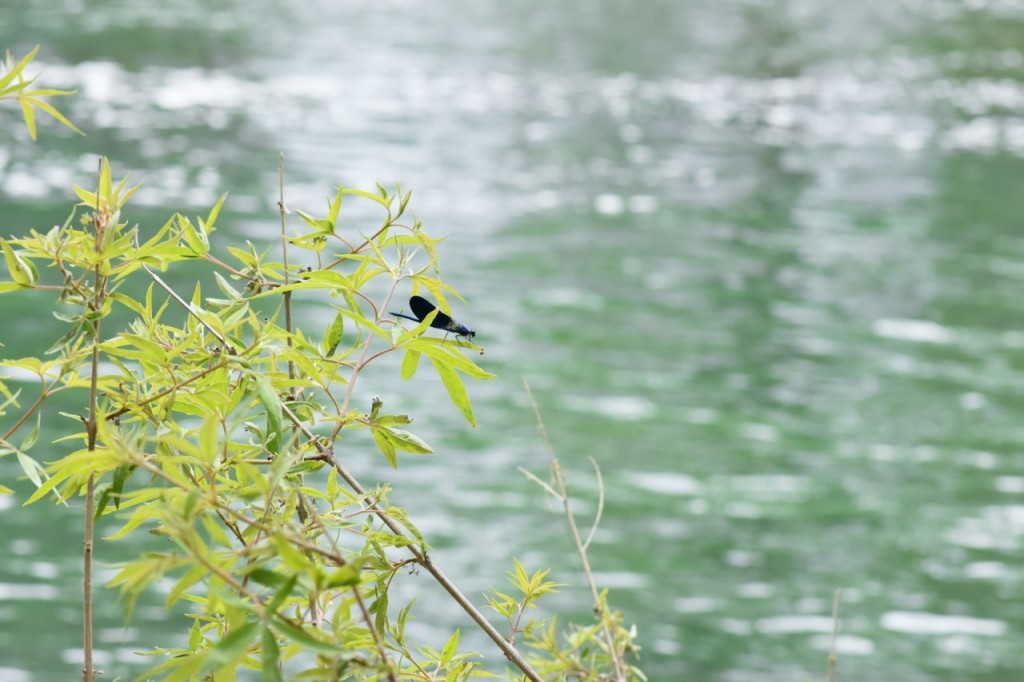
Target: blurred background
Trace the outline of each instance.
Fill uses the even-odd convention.
[[[39,43],[43,86],[77,88],[79,94],[54,102],[88,135],[82,138],[41,117],[40,142],[30,143],[16,105],[0,106],[0,235],[62,224],[74,200],[71,184],[92,185],[99,154],[143,185],[125,216],[150,235],[175,211],[204,215],[222,192],[231,191],[213,246],[275,244],[278,152],[287,154],[287,204],[318,213],[336,187],[402,183],[429,231],[450,236],[442,247],[443,276],[468,298],[453,310],[488,350],[477,362],[500,378],[468,385],[480,428],[468,428],[428,370],[403,383],[391,359],[364,375],[354,405],[380,394],[387,409],[416,416],[413,428],[437,450],[432,458],[406,457],[394,474],[366,439],[350,438],[342,455],[364,483],[394,480],[393,502],[406,507],[436,548],[434,558],[479,603],[517,559],[567,585],[546,607],[563,623],[591,618],[591,605],[563,519],[516,467],[546,476],[547,459],[521,381],[532,384],[584,524],[595,509],[596,488],[588,456],[603,469],[607,501],[591,560],[612,602],[639,629],[643,667],[651,680],[800,681],[825,676],[833,591],[843,589],[840,680],[1017,681],[1023,668],[1024,409],[1024,238],[1024,5],[1014,1],[627,0],[375,2],[246,3],[4,0],[0,13],[0,47],[22,56]],[[80,669],[80,509],[43,503],[20,509],[31,488],[10,458],[0,460],[0,478],[19,493],[0,502],[0,679],[16,682],[75,679]],[[132,677],[153,662],[135,653],[187,630],[189,622],[154,593],[126,626],[113,592],[98,590],[98,658],[107,678]],[[415,633],[438,648],[456,626],[496,672],[503,660],[425,575],[406,577],[401,589],[418,596]],[[47,347],[62,332],[46,297],[0,298],[0,353],[15,358]],[[341,213],[352,230],[369,229],[378,217],[352,200]],[[312,305],[301,312],[316,337],[331,312]],[[130,550],[100,541],[96,556],[105,567]],[[50,462],[64,451],[41,443],[32,454]]]

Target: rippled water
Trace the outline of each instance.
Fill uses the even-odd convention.
[[[313,1],[284,11],[266,2],[235,12],[188,0],[148,7],[113,2],[98,8],[21,1],[0,8],[0,39],[19,53],[40,42],[47,83],[80,88],[67,112],[90,135],[79,139],[48,125],[33,146],[9,110],[0,155],[0,219],[5,234],[64,220],[71,182],[88,183],[100,152],[144,182],[132,219],[159,225],[171,209],[204,210],[223,190],[231,191],[222,238],[274,239],[277,150],[287,152],[289,205],[315,211],[334,185],[402,181],[427,225],[451,234],[444,251],[446,275],[472,303],[465,315],[487,347],[486,365],[502,378],[472,389],[481,428],[464,434],[432,381],[403,384],[382,371],[366,389],[418,417],[417,428],[441,453],[399,471],[397,503],[407,505],[469,595],[496,584],[515,556],[534,566],[554,565],[559,582],[579,582],[562,522],[514,467],[543,471],[544,458],[519,377],[530,379],[584,514],[595,509],[588,455],[603,467],[608,499],[592,557],[601,581],[641,632],[643,666],[652,680],[796,680],[824,678],[834,589],[843,588],[839,679],[1011,681],[1024,666],[1020,614],[1024,512],[1022,282],[1024,278],[1024,172],[1023,2],[981,2],[582,2],[378,3],[373,10]],[[1,497],[0,678],[60,679],[76,671],[78,636],[78,512],[40,505],[24,510]],[[116,604],[102,605],[103,666],[112,677],[140,670],[135,651],[175,628],[156,597],[124,628]],[[18,339],[56,334],[55,323],[33,317],[0,331],[5,353],[24,354]],[[553,606],[587,618],[587,595],[570,587]],[[443,603],[426,581],[409,580],[427,610]],[[365,460],[357,468],[369,479],[392,475]],[[444,627],[466,625],[445,608]],[[0,313],[13,316],[16,303],[4,296]],[[471,544],[461,540],[470,518],[476,524]]]

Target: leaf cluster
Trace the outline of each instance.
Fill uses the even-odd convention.
[[[160,581],[172,584],[164,605],[185,611],[187,642],[147,652],[157,661],[140,679],[192,680],[234,679],[241,670],[258,671],[264,680],[461,680],[497,676],[483,669],[479,653],[461,650],[459,629],[439,648],[411,641],[406,632],[414,603],[404,604],[393,618],[389,589],[407,571],[426,570],[495,644],[524,679],[634,680],[644,676],[622,658],[637,651],[635,629],[626,629],[602,592],[595,625],[574,628],[560,641],[551,623],[524,618],[540,598],[557,591],[544,570],[530,574],[517,560],[509,578],[520,598],[495,591],[488,605],[508,621],[509,635],[500,635],[432,561],[427,542],[403,509],[390,505],[388,485],[365,489],[343,464],[375,448],[392,468],[400,465],[400,454],[429,455],[434,449],[410,429],[410,416],[389,411],[374,397],[367,411],[353,407],[353,392],[362,375],[392,353],[400,353],[399,376],[411,380],[425,356],[463,419],[477,426],[464,379],[494,378],[462,352],[482,349],[472,342],[426,337],[430,317],[407,329],[385,315],[401,282],[431,295],[445,311],[458,292],[439,277],[439,240],[407,217],[411,194],[396,184],[394,191],[339,187],[322,213],[295,210],[299,225],[290,225],[281,188],[281,248],[276,256],[250,242],[216,251],[211,240],[227,196],[223,195],[204,217],[175,213],[161,226],[130,225],[121,215],[137,187],[113,179],[109,163],[102,158],[94,188],[74,187],[80,202],[61,225],[0,241],[6,273],[0,292],[50,291],[64,332],[45,352],[0,363],[39,390],[29,405],[0,375],[0,416],[15,410],[14,424],[0,436],[0,457],[13,456],[35,490],[26,501],[86,499],[84,591],[90,604],[93,524],[101,520],[111,543],[147,532],[161,539],[159,548],[122,564],[108,584],[119,591],[128,618],[140,596]],[[81,132],[43,98],[72,92],[30,88],[35,79],[23,75],[39,47],[17,62],[8,54],[0,78],[0,99],[17,98],[33,140],[36,109]],[[57,413],[74,423],[73,433],[53,441],[68,454],[43,464],[30,452],[53,426],[55,396],[87,404],[87,414]],[[292,325],[293,296],[331,307],[334,313],[320,334],[306,334]],[[214,285],[180,290],[164,282],[185,262],[200,263]],[[343,218],[343,201],[371,202],[381,213],[381,222],[365,230]],[[88,606],[84,645],[86,682],[94,680]],[[518,636],[534,653],[525,658],[514,645]]]
[[[304,227],[286,239],[292,255],[306,255],[305,265],[275,260],[249,242],[217,259],[211,244],[225,196],[203,217],[175,214],[145,239],[147,229],[121,221],[122,211],[135,189],[124,179],[115,183],[104,159],[95,190],[75,188],[81,203],[64,224],[0,242],[8,276],[0,291],[45,290],[54,293],[55,313],[67,330],[42,356],[3,360],[1,366],[37,377],[40,398],[23,409],[18,394],[0,382],[5,408],[24,412],[0,443],[0,455],[14,455],[37,487],[28,504],[50,496],[62,502],[84,493],[90,481],[98,481],[97,519],[109,516],[119,519],[109,541],[145,531],[165,538],[165,549],[125,563],[113,578],[129,612],[139,596],[159,579],[174,581],[165,605],[187,601],[192,625],[187,648],[157,650],[167,656],[150,673],[170,680],[252,668],[275,680],[303,652],[317,655],[292,672],[304,679],[339,679],[356,671],[364,678],[410,671],[408,679],[436,679],[440,670],[461,680],[478,674],[479,663],[447,646],[438,652],[405,644],[406,609],[394,623],[388,614],[387,589],[407,565],[426,556],[428,545],[404,512],[389,505],[387,488],[363,490],[338,461],[361,455],[374,445],[391,466],[399,466],[399,453],[428,454],[433,448],[408,429],[410,417],[385,411],[378,400],[366,412],[352,407],[352,389],[362,373],[389,354],[402,352],[401,375],[410,378],[424,354],[440,375],[456,407],[471,424],[475,422],[462,377],[492,378],[462,352],[470,343],[420,338],[424,329],[403,330],[383,315],[400,281],[434,292],[456,293],[438,277],[436,243],[417,221],[403,222],[410,195],[397,186],[393,193],[340,188],[322,218],[299,212]],[[51,397],[69,391],[93,394],[97,410],[93,432],[85,415],[64,415],[81,423],[81,431],[64,439],[73,449],[45,467],[29,456]],[[292,295],[321,297],[336,313],[319,338],[282,324]],[[184,261],[200,261],[212,269],[216,291],[177,292],[160,275]],[[343,196],[372,201],[383,213],[382,222],[366,234],[339,221]],[[380,300],[365,293],[377,277],[389,280]],[[128,321],[119,328],[100,327],[117,308]],[[33,423],[36,427],[15,445],[14,432]],[[150,281],[139,297],[128,293],[140,279]],[[184,322],[170,322],[174,308],[185,311]],[[412,557],[394,558],[404,547]]]
[[[8,50],[5,59],[0,66],[0,100],[16,98],[21,108],[25,124],[33,140],[37,139],[36,110],[42,111],[77,133],[85,134],[44,98],[74,94],[75,91],[62,90],[49,88],[30,89],[38,77],[26,78],[25,69],[37,55],[39,48],[38,44],[28,55],[16,61]]]

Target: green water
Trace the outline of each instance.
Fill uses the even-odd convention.
[[[284,10],[265,2],[231,12],[198,0],[88,7],[8,0],[0,10],[0,45],[22,54],[39,42],[48,85],[80,88],[64,107],[88,137],[45,126],[40,143],[29,143],[15,108],[0,106],[0,234],[64,221],[72,182],[89,183],[98,153],[144,184],[129,218],[153,230],[175,209],[203,213],[223,190],[232,192],[215,245],[274,239],[277,151],[287,153],[289,205],[316,211],[335,186],[401,181],[428,227],[450,235],[442,253],[446,276],[471,303],[458,317],[478,331],[497,381],[470,387],[481,426],[465,429],[437,383],[422,375],[408,385],[383,366],[356,393],[357,404],[375,395],[417,417],[416,428],[439,453],[392,474],[367,448],[352,448],[351,465],[366,482],[391,479],[447,569],[471,596],[497,585],[515,557],[571,585],[551,603],[561,613],[586,619],[590,606],[563,522],[515,468],[544,472],[546,459],[521,382],[529,378],[584,517],[595,508],[590,456],[603,468],[607,500],[591,559],[613,602],[640,631],[642,666],[652,680],[781,681],[825,678],[833,590],[844,589],[838,679],[1008,682],[1021,676],[1024,518],[1023,333],[1024,226],[1024,11],[1013,3],[821,2],[383,2],[367,8],[317,1]],[[20,509],[28,487],[19,482],[17,498],[0,503],[0,679],[72,680],[79,668],[80,511],[42,504]],[[111,595],[100,592],[98,636],[106,679],[135,674],[148,663],[132,653],[184,628],[153,594],[126,628]],[[44,298],[0,297],[0,352],[14,358],[49,344],[59,330]],[[440,647],[452,627],[470,628],[424,576],[410,576],[400,589],[419,596],[418,632]],[[470,641],[497,667],[501,657],[479,639]],[[319,330],[326,311],[307,309],[308,324]],[[100,543],[99,561],[115,561],[117,549]],[[3,459],[0,474],[9,482],[16,469]]]

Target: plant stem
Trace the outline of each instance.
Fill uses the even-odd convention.
[[[606,604],[602,600],[587,557],[587,549],[593,536],[593,530],[585,544],[582,540],[574,516],[571,510],[567,484],[560,463],[555,454],[541,417],[540,409],[524,376],[523,382],[535,414],[542,437],[549,454],[554,482],[557,487],[556,495],[561,501],[591,591],[595,609],[598,614],[610,657],[613,663],[617,682],[626,682],[627,678],[625,663],[615,644],[615,640],[610,628]],[[598,519],[603,511],[599,505]],[[596,469],[596,463],[591,460]],[[549,487],[549,491],[556,492]],[[603,501],[603,489],[601,495]]]
[[[90,473],[87,483],[85,506],[83,553],[83,653],[84,660],[83,675],[84,682],[95,682],[95,673],[93,664],[92,581],[92,572],[94,553],[94,531],[95,475]],[[98,389],[100,321],[98,317],[91,322],[93,330],[89,415],[86,421],[87,441],[88,452],[95,451],[97,436],[97,395]],[[101,236],[107,226],[101,227],[107,220],[100,212],[100,197],[102,181],[103,163],[101,158],[99,164],[94,220],[96,232],[96,250],[101,251]],[[102,293],[105,283],[97,263],[94,273],[94,289],[91,305],[97,312],[102,310]]]
[[[842,590],[838,589],[834,592],[833,617],[833,623],[829,653],[827,679],[828,682],[835,682],[835,671],[837,662],[836,649],[836,642],[839,626],[839,613],[841,600]]]
[[[426,569],[472,619],[494,642],[510,662],[522,671],[526,678],[534,682],[544,682],[514,646],[510,644],[457,587],[433,562],[429,555],[414,544],[410,544],[407,548],[418,563]],[[314,443],[322,458],[335,469],[352,490],[362,497],[366,497],[366,491],[356,478],[335,458],[330,446],[324,446],[286,405],[282,405],[283,411],[287,418],[295,424],[307,439]],[[392,519],[380,508],[373,505],[369,508],[375,512],[392,533],[399,537],[408,537],[399,523]]]
[[[284,197],[285,158],[283,150],[279,155],[279,207],[280,217],[283,271],[283,286],[290,284],[290,277],[288,257],[288,247],[286,221],[286,207]],[[286,336],[286,344],[292,348],[292,341],[293,323],[292,319],[291,290],[283,292],[283,300],[285,316]],[[287,364],[289,380],[295,380],[295,369],[294,362],[289,360]]]

